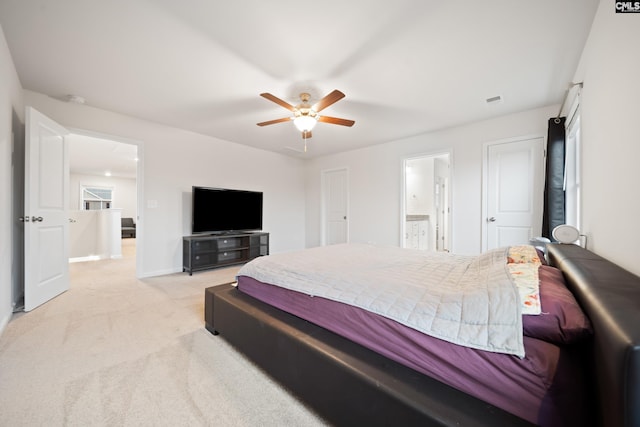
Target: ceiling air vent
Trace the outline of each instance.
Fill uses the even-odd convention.
[[[502,98],[500,95],[498,95],[486,99],[486,102],[488,105],[491,104],[501,103],[503,99]]]

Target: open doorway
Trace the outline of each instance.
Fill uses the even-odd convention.
[[[401,226],[402,234],[402,247],[422,250],[447,252],[451,250],[450,194],[450,152],[424,155],[403,159],[403,189]]]
[[[139,204],[141,146],[137,142],[81,131],[73,131],[67,137],[69,153],[69,185],[70,189],[69,206],[69,262],[77,262],[120,258],[126,255],[140,259],[141,246],[136,244],[141,231],[138,226],[139,218],[138,208]],[[133,224],[135,232],[130,232],[131,224],[125,233],[122,228],[123,220]]]

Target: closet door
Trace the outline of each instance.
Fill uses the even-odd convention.
[[[541,231],[543,204],[543,155],[544,141],[542,137],[487,145],[485,158],[486,184],[484,191],[484,200],[485,209],[483,241],[484,250],[511,245],[527,244],[532,237],[540,235]]]
[[[339,169],[333,170],[323,171],[322,175],[323,213],[323,245],[346,243],[348,240],[348,173],[347,169]]]

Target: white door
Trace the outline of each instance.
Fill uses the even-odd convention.
[[[348,175],[346,169],[323,171],[323,189],[324,223],[323,244],[328,245],[348,242]]]
[[[68,172],[69,168],[67,146],[64,135],[68,133],[64,128],[32,108],[27,107],[26,112],[25,156],[25,209],[24,213],[25,263],[25,311],[30,311],[65,291],[69,288],[68,254]]]
[[[539,236],[541,231],[543,204],[543,186],[544,180],[543,171],[544,141],[541,137],[502,143],[491,144],[486,147],[486,156],[485,219],[484,217],[485,230],[483,244],[485,250],[512,245],[527,244],[532,237]]]

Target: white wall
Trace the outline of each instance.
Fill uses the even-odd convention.
[[[370,242],[387,245],[400,245],[402,159],[422,154],[439,153],[452,149],[451,167],[452,175],[452,251],[461,254],[476,254],[481,252],[481,227],[482,153],[483,143],[521,136],[546,136],[548,118],[556,116],[559,106],[551,106],[409,138],[402,140],[316,159],[307,165],[307,199],[306,246],[310,247],[319,245],[321,229],[320,220],[321,198],[320,175],[322,170],[341,167],[349,167],[349,207],[350,213],[349,226],[351,242]]]
[[[69,228],[69,258],[71,262],[82,260],[89,260],[117,258],[122,258],[121,219],[121,209],[104,209],[102,210],[71,210],[68,212],[71,222]]]
[[[410,161],[410,169],[406,173],[406,189],[405,193],[406,201],[406,215],[434,215],[434,184],[435,180],[434,167],[434,157],[423,157],[425,158],[414,159]]]
[[[612,2],[602,1],[597,13],[574,80],[584,82],[581,100],[582,106],[582,161],[583,195],[582,206],[583,214],[582,229],[588,236],[588,248],[640,276],[640,225],[638,221],[640,210],[640,124],[640,58],[638,46],[640,39],[640,14],[616,14]]]
[[[87,186],[110,187],[114,189],[113,194],[113,202],[111,208],[122,209],[122,218],[136,218],[137,207],[136,180],[131,178],[98,176],[99,175],[74,174],[70,174],[70,186],[69,209],[74,210],[80,209],[81,186]]]
[[[142,142],[144,148],[140,166],[143,172],[142,183],[145,198],[140,202],[138,245],[143,248],[142,271],[137,272],[142,277],[182,271],[182,236],[190,233],[191,186],[196,185],[264,191],[264,230],[270,232],[270,249],[272,253],[304,248],[304,177],[302,161],[282,155],[239,145],[218,139],[86,106],[65,103],[31,91],[24,91],[26,105],[30,105],[65,126]]]
[[[13,134],[22,135],[20,120],[24,124],[24,108],[22,102],[22,89],[3,32],[0,26],[0,334],[10,319],[13,309],[12,305],[17,296],[12,286],[12,274],[14,274],[13,258],[14,226],[17,222],[12,212],[12,182],[12,148]]]

